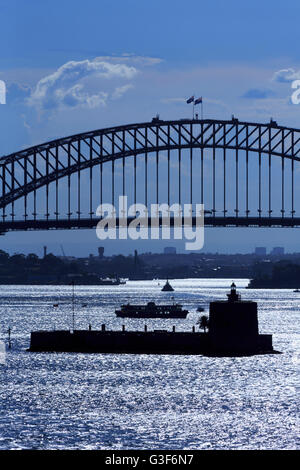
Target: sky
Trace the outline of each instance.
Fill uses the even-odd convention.
[[[292,80],[300,79],[299,36],[299,2],[292,0],[281,2],[242,1],[156,0],[42,0],[0,0],[0,79],[6,83],[6,104],[0,104],[1,135],[0,140],[0,156],[55,138],[104,127],[151,120],[158,112],[163,119],[178,119],[191,116],[191,109],[184,102],[192,93],[203,97],[204,118],[228,119],[233,114],[242,120],[268,122],[271,117],[283,125],[299,127],[300,106],[292,103]],[[239,252],[253,251],[255,246],[285,246],[287,251],[299,251],[297,230],[275,229],[217,229],[206,229],[204,251]],[[42,246],[47,244],[53,253],[60,253],[61,242],[69,255],[95,253],[99,244],[94,231],[15,233],[0,237],[0,248],[13,252],[42,252]],[[132,252],[136,243],[105,242],[105,253]],[[138,243],[139,251],[161,251],[166,242]],[[180,251],[185,247],[179,241],[176,245]]]

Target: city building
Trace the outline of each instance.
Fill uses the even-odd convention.
[[[165,247],[164,250],[164,254],[169,254],[167,255],[172,254],[172,255],[176,254],[176,247]]]
[[[270,254],[275,256],[279,256],[284,255],[284,247],[274,247],[271,252]]]
[[[267,251],[266,247],[256,247],[255,250],[255,255],[260,256],[265,256],[267,252]]]
[[[104,254],[104,247],[100,246],[102,247],[98,247],[98,256],[99,258],[103,258]]]

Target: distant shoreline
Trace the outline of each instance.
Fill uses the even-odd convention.
[[[249,282],[248,286],[246,286],[246,289],[295,289],[299,288],[299,282],[294,284],[291,282],[277,282],[273,280],[262,280],[254,279]]]

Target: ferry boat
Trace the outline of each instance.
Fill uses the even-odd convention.
[[[106,286],[104,285],[113,286],[126,284],[126,280],[125,279],[115,278],[100,278],[98,284],[99,285],[101,285]]]
[[[182,309],[182,305],[178,304],[166,305],[156,305],[155,302],[149,302],[145,305],[131,305],[130,303],[121,306],[120,310],[115,311],[117,317],[140,318],[186,318],[188,311]]]

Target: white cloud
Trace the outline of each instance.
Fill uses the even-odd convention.
[[[80,106],[93,107],[106,104],[109,93],[103,90],[104,84],[106,82],[118,80],[128,80],[132,79],[138,74],[138,70],[134,66],[123,63],[111,63],[97,58],[93,60],[71,61],[58,68],[55,72],[41,79],[37,84],[27,101],[29,105],[42,109],[52,109],[60,107],[73,107]],[[94,80],[93,86],[88,82],[89,78]],[[98,90],[101,85],[102,89]]]
[[[21,114],[21,117],[23,120],[24,127],[29,130],[31,129],[31,127],[28,123],[26,119],[26,115],[25,114]]]
[[[278,71],[274,73],[272,80],[277,82],[284,83],[288,83],[300,78],[300,71],[294,71],[296,70],[289,68],[291,69],[283,69]]]
[[[114,91],[112,95],[112,99],[118,99],[122,97],[128,90],[133,88],[133,85],[131,84],[126,84],[126,85],[119,87],[117,87]]]
[[[160,100],[162,101],[161,102],[165,104],[185,104],[187,99],[188,98],[164,98]]]
[[[163,60],[159,58],[154,57],[140,56],[130,53],[125,53],[120,56],[101,56],[96,59],[100,60],[113,63],[127,63],[136,64],[140,66],[151,66],[156,65],[162,62],[163,62]]]
[[[66,106],[73,107],[80,106],[78,105],[83,105],[89,108],[93,108],[101,105],[105,107],[108,94],[104,92],[100,92],[96,94],[89,94],[84,91],[84,87],[80,84],[77,84],[72,87],[66,90],[61,89],[57,91],[57,97],[60,103]]]

